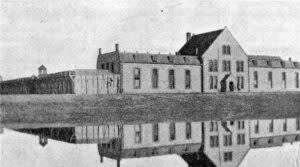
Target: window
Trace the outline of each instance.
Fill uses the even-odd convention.
[[[168,56],[168,60],[170,63],[174,63],[174,57],[170,56]]]
[[[232,152],[224,152],[224,162],[232,161]]]
[[[140,68],[134,68],[134,89],[140,89],[141,87],[141,73]]]
[[[223,45],[222,47],[222,51],[223,55],[230,55],[231,53],[231,49],[229,45]]]
[[[286,118],[283,124],[283,131],[286,132],[287,130],[287,120]]]
[[[135,143],[141,143],[142,138],[141,133],[141,125],[134,125],[135,135]]]
[[[232,135],[224,135],[224,146],[231,146],[232,144]]]
[[[297,118],[296,121],[296,130],[300,130],[300,118]]]
[[[152,128],[153,140],[155,142],[157,142],[159,139],[159,127],[158,123],[154,123],[156,124],[153,124]]]
[[[109,70],[109,63],[106,63],[106,69]]]
[[[176,138],[176,129],[175,124],[173,121],[171,124],[170,122],[169,128],[170,136],[170,140],[175,140]]]
[[[272,78],[272,72],[268,72],[268,79],[270,87],[271,88],[273,88],[273,78],[272,80],[273,76]]]
[[[255,125],[255,132],[256,134],[259,133],[259,122],[258,119]]]
[[[295,74],[295,87],[298,88],[299,88],[299,73],[297,71]]]
[[[151,57],[152,62],[157,62],[157,56],[153,55]]]
[[[286,72],[282,72],[282,77],[283,87],[286,88]]]
[[[256,71],[255,70],[253,74],[254,76],[254,88],[258,88],[258,72]]]
[[[213,72],[213,60],[209,60],[209,72]]]
[[[152,88],[158,88],[158,69],[152,69]]]
[[[185,70],[185,87],[186,89],[190,89],[191,87],[191,71],[189,70]]]
[[[269,125],[269,132],[271,132],[271,134],[274,130],[274,121],[272,119]]]
[[[238,130],[243,129],[245,129],[245,125],[244,121],[238,121]]]
[[[210,76],[209,80],[210,84],[210,89],[217,89],[218,87],[218,77],[216,76]]]
[[[209,60],[209,72],[217,72],[218,70],[218,60]]]
[[[244,77],[242,76],[238,76],[237,79],[237,89],[239,90],[244,89]]]
[[[105,69],[105,64],[101,64],[101,69]]]
[[[244,62],[242,61],[236,61],[236,68],[237,72],[244,72]]]
[[[192,123],[188,122],[186,124],[186,139],[190,139],[191,137],[192,129],[191,131],[192,126],[191,128],[191,124]]]
[[[245,134],[237,134],[237,144],[240,145],[244,145],[245,143]]]
[[[169,87],[170,89],[174,89],[175,87],[175,73],[173,69],[169,70]]]
[[[228,60],[223,60],[222,64],[223,62],[223,71],[226,72],[230,72],[231,70],[231,62]]]
[[[210,130],[211,132],[216,131],[217,133],[218,129],[218,125],[216,121],[211,121],[210,124]]]
[[[219,145],[219,137],[217,136],[210,136],[210,145],[213,149],[213,147],[218,147]]]

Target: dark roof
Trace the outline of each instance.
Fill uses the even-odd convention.
[[[191,56],[185,55],[183,56],[167,54],[161,54],[141,53],[119,53],[120,57],[120,62],[123,63],[138,63],[157,64],[178,64],[195,65],[199,65],[200,63],[196,56]]]
[[[0,96],[1,126],[14,127],[50,126],[91,125],[95,124],[116,123],[124,123],[124,124],[157,122],[172,121],[195,121],[218,120],[249,119],[266,119],[270,118],[274,119],[300,116],[299,107],[300,109],[300,92],[279,92],[277,93],[235,93],[213,94],[141,94],[131,95],[127,94],[105,95],[10,95]]]
[[[288,61],[282,60],[279,56],[275,56],[257,55],[248,55],[248,61],[249,67],[255,67],[272,68],[300,68],[299,63],[299,62]]]
[[[183,47],[179,50],[179,53],[182,55],[195,55],[196,53],[196,48],[198,48],[198,55],[202,56],[205,52],[211,45],[215,40],[223,31],[225,29],[219,29],[221,30],[217,30],[200,34],[192,36],[190,40],[185,43]]]
[[[42,65],[37,69],[42,70],[46,70],[46,67],[43,65]]]

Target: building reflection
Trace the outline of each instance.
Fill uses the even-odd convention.
[[[117,160],[119,167],[121,159],[128,158],[134,158],[156,156],[170,154],[178,154],[191,166],[197,166],[201,165],[206,166],[231,167],[239,165],[250,149],[279,146],[287,142],[291,142],[300,141],[300,118],[283,118],[285,119],[235,120],[217,121],[213,120],[185,122],[158,122],[130,124],[112,124],[90,125],[84,125],[72,127],[59,127],[28,129],[15,129],[18,131],[40,136],[39,142],[44,147],[50,139],[77,144],[97,144],[102,163],[104,156]]]

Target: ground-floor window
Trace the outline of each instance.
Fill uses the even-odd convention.
[[[232,161],[232,152],[224,152],[224,162]]]

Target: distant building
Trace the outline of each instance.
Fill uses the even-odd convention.
[[[2,76],[0,74],[0,82],[4,81],[3,80]]]
[[[47,70],[45,66],[43,65],[41,65],[38,69],[38,76],[45,75],[47,75]]]

